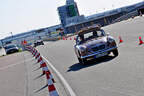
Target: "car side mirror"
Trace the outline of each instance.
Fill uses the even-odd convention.
[[[76,37],[76,41],[75,39],[76,45],[78,45],[80,41],[79,42],[78,37]]]

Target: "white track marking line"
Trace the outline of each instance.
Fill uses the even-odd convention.
[[[42,56],[48,64],[55,72],[61,80],[64,85],[68,90],[71,96],[76,96],[76,95],[70,86],[64,78],[57,69],[53,66],[51,62],[48,61],[50,60],[48,60],[43,56]]]
[[[0,71],[8,68],[13,67],[17,65],[23,64],[25,62],[32,60],[32,58],[30,59],[28,59],[24,61],[22,61],[18,63],[5,66],[0,68]]]

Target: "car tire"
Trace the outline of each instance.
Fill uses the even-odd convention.
[[[115,57],[118,56],[119,52],[118,54],[118,49],[116,49],[112,51]]]
[[[86,59],[82,59],[82,63],[83,65],[87,64],[87,60]]]
[[[78,58],[80,64],[84,65],[87,64],[87,60],[85,59]]]
[[[84,59],[78,57],[79,63],[84,65],[88,62],[86,61],[88,60]],[[81,56],[79,50],[78,52],[79,56]]]
[[[43,45],[44,45],[43,41],[42,44]]]
[[[79,63],[82,63],[82,61],[79,57],[78,59]]]

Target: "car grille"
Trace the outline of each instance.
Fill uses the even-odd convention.
[[[92,48],[92,51],[98,51],[104,49],[105,49],[105,45],[103,44],[104,45],[97,46]]]

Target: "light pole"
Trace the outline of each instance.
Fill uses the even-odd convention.
[[[103,9],[105,13],[105,8],[103,8]]]
[[[13,33],[11,31],[10,33],[13,39]]]
[[[112,8],[114,11],[114,4],[112,4]]]
[[[95,12],[98,13],[98,11]]]

